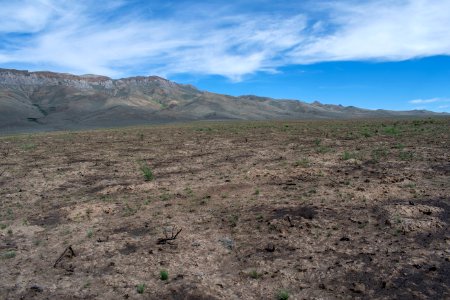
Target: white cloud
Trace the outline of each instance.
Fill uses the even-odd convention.
[[[30,33],[42,30],[49,21],[54,12],[53,8],[45,1],[34,1],[29,0],[25,1],[0,1],[0,33],[5,32],[21,32]]]
[[[442,98],[432,98],[428,99],[417,99],[409,101],[409,103],[414,104],[426,104],[440,102],[450,102],[450,99]]]
[[[330,13],[330,21],[335,27],[334,31],[321,37],[313,37],[308,43],[301,43],[291,55],[292,59],[299,63],[310,63],[328,61],[355,60],[373,60],[394,61],[436,55],[450,55],[450,20],[449,16],[450,6],[450,1],[416,0],[402,1],[383,0],[379,1],[362,1],[358,3],[343,4],[343,2],[338,2],[327,5],[324,9]]]
[[[218,9],[204,8],[198,5],[187,11],[181,4],[170,7],[170,13],[163,18],[156,13],[146,14],[139,10],[119,10],[128,3],[124,1],[109,1],[107,7],[92,1],[39,0],[41,1],[0,1],[0,41],[3,45],[0,49],[0,64],[25,64],[77,73],[95,73],[118,77],[137,73],[154,74],[165,76],[178,73],[217,74],[238,81],[245,75],[260,71],[276,72],[277,68],[286,65],[342,60],[400,60],[441,54],[450,56],[450,0],[376,0],[356,2],[319,1],[311,2],[315,11],[297,8],[286,11],[241,11],[237,5],[229,4]],[[25,38],[12,36],[2,41],[1,33],[26,33],[31,35]],[[328,16],[317,19],[317,13]]]

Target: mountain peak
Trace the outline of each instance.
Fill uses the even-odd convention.
[[[353,118],[422,115],[434,115],[426,111],[401,112],[383,111],[374,111],[356,108],[325,104],[316,101],[310,104],[294,100],[276,100],[271,98],[249,95],[237,97],[201,91],[190,85],[179,84],[157,76],[139,76],[117,79],[112,79],[106,76],[89,74],[79,76],[70,74],[45,71],[33,72],[8,69],[0,69],[0,131],[17,131],[92,128],[139,124],[181,121],[218,119],[260,120],[275,119]]]

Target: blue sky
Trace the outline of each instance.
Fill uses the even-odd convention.
[[[34,70],[47,70],[80,74],[101,74],[116,78],[138,75],[159,75],[178,82],[193,84],[201,89],[233,95],[248,94],[355,106],[377,109],[426,109],[450,112],[450,0],[345,0],[339,1],[317,0],[293,1],[246,0],[228,1],[164,1],[114,0],[110,1],[28,0],[8,1],[0,0],[0,67]]]

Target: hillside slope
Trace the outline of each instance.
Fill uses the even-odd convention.
[[[132,77],[115,80],[105,76],[89,75],[78,76],[64,73],[42,72],[33,72],[5,69],[0,69],[0,130],[4,132],[44,130],[90,128],[197,120],[215,120],[233,119],[237,120],[351,118],[415,115],[422,116],[436,114],[428,111],[418,111],[396,112],[379,110],[375,111],[357,108],[323,104],[316,102],[310,104],[294,100],[277,100],[270,98],[251,96],[236,97],[201,91],[190,85],[178,84],[157,76],[143,77]]]

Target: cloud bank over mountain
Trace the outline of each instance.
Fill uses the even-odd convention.
[[[396,61],[438,55],[450,55],[450,20],[448,16],[450,1],[412,0],[330,1],[306,1],[301,4],[293,4],[288,1],[236,1],[225,5],[216,0],[204,5],[189,1],[167,1],[150,3],[135,1],[110,1],[106,4],[93,1],[26,0],[13,2],[0,0],[0,64],[16,64],[57,70],[79,74],[92,73],[120,77],[135,74],[155,74],[163,76],[186,73],[223,76],[239,82],[244,76],[258,72],[278,72],[281,67],[298,64],[307,64],[332,61]]]

